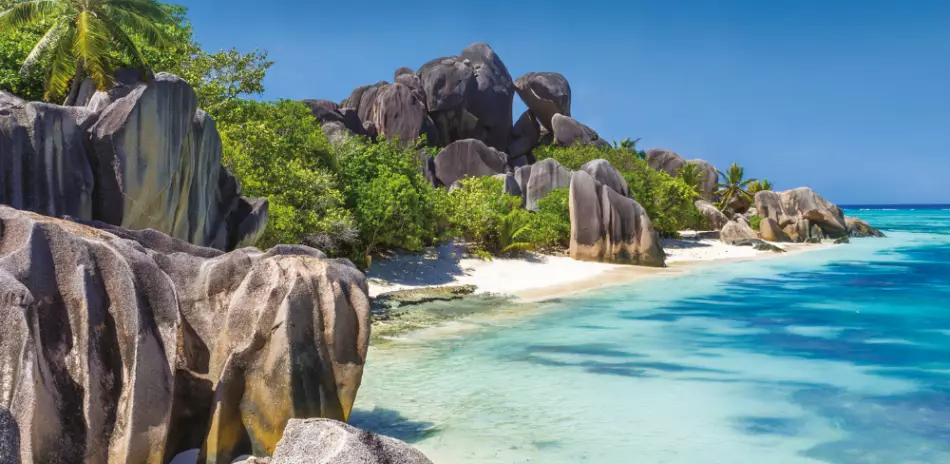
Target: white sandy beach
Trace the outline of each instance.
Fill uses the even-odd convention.
[[[594,288],[629,282],[636,279],[685,272],[690,264],[709,262],[779,257],[785,255],[756,250],[751,247],[730,246],[714,239],[678,239],[663,241],[668,267],[660,268],[576,261],[566,256],[553,256],[533,254],[517,258],[496,258],[490,261],[465,256],[461,247],[445,245],[422,254],[400,255],[388,259],[375,261],[367,275],[371,297],[391,291],[425,287],[453,285],[475,285],[477,293],[487,293],[509,295],[525,301],[534,301],[561,296]],[[821,248],[821,245],[777,244],[790,252]]]

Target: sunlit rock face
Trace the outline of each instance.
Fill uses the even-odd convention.
[[[227,462],[243,454],[268,455],[273,452],[289,419],[318,417],[347,420],[359,388],[369,340],[369,304],[364,276],[347,261],[327,259],[321,252],[307,247],[279,246],[265,252],[248,247],[228,253],[192,245],[152,230],[134,231],[102,223],[86,225],[0,206],[0,321],[0,412],[0,433],[17,436],[21,462],[101,463],[106,462],[163,463],[182,451],[201,447],[200,462]]]
[[[0,92],[0,183],[0,203],[54,217],[69,216],[84,220],[98,220],[133,229],[152,228],[193,244],[227,250],[254,243],[265,230],[267,215],[267,201],[243,198],[238,181],[221,165],[222,145],[213,120],[197,107],[197,96],[188,84],[176,76],[160,73],[149,82],[126,82],[109,92],[99,92],[91,96],[87,107],[68,107],[25,101]]]

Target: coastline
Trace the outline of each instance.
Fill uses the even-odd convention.
[[[474,295],[490,295],[509,298],[514,303],[535,303],[614,286],[627,284],[650,278],[680,275],[702,266],[721,263],[763,259],[775,259],[804,252],[826,249],[835,245],[828,243],[815,244],[791,243],[776,244],[787,251],[783,253],[756,250],[750,247],[728,245],[713,239],[689,240],[664,240],[664,247],[667,253],[667,266],[661,268],[605,263],[576,261],[566,256],[529,254],[516,258],[498,258],[488,261],[464,256],[462,249],[454,245],[447,245],[418,254],[398,256],[377,262],[367,274],[370,296],[374,298],[387,292],[449,286],[475,286]]]

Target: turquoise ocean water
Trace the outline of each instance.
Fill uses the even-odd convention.
[[[950,206],[939,208],[851,209],[846,214],[861,217],[888,233],[888,239],[856,239],[849,245],[774,259],[712,264],[677,277],[652,279],[548,303],[512,315],[465,324],[466,330],[446,330],[372,347],[352,421],[359,426],[402,439],[424,451],[435,463],[845,463],[849,464],[950,463]]]

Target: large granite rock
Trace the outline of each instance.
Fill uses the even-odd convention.
[[[538,202],[552,191],[559,188],[569,187],[571,182],[572,173],[553,159],[548,158],[530,166],[530,174],[527,174],[526,188],[522,189],[525,195],[525,208],[530,211],[538,211]]]
[[[200,463],[227,462],[241,454],[271,454],[289,419],[319,417],[345,420],[351,410],[361,378],[369,339],[369,304],[364,276],[347,261],[328,260],[318,251],[304,247],[280,246],[265,252],[247,248],[228,253],[192,245],[152,230],[133,231],[97,222],[94,227],[0,206],[0,320],[1,406],[11,411],[19,432],[22,462],[102,463],[107,462],[163,463],[184,450],[202,447]]]
[[[742,240],[754,240],[759,238],[757,234],[752,228],[747,221],[741,220],[731,220],[724,226],[720,232],[720,240],[726,244],[733,245]]]
[[[866,222],[858,218],[845,216],[844,216],[848,234],[851,237],[859,238],[866,237],[886,237],[883,233]]]
[[[687,161],[687,163],[695,165],[703,175],[699,188],[701,196],[708,201],[713,201],[717,200],[715,193],[717,189],[716,187],[719,181],[719,176],[717,168],[707,161],[699,159]]]
[[[10,411],[0,405],[0,462],[10,464],[20,464],[20,433],[18,424]]]
[[[552,121],[555,114],[560,114],[566,116],[571,116],[571,90],[568,82],[564,76],[558,73],[548,72],[532,72],[519,77],[514,84],[518,95],[544,128],[553,133]]]
[[[517,158],[528,154],[538,145],[541,134],[537,119],[533,115],[530,110],[526,110],[519,118],[511,130],[510,144],[507,148],[507,152],[510,158]]]
[[[777,221],[769,216],[761,219],[759,227],[762,239],[773,242],[791,242],[792,240],[788,234],[782,229]]]
[[[414,143],[421,134],[426,115],[425,105],[410,88],[402,84],[396,83],[386,87],[377,95],[372,113],[374,117],[374,123],[379,135],[389,139],[398,138],[401,143],[406,144]]]
[[[664,149],[651,149],[647,151],[647,161],[650,167],[656,170],[665,172],[671,176],[678,176],[680,169],[686,165],[686,160],[674,152]]]
[[[0,98],[0,178],[5,187],[0,190],[0,201],[11,206],[53,216],[67,215],[85,220],[99,220],[129,228],[154,228],[191,243],[225,250],[252,243],[263,233],[267,216],[267,202],[258,202],[256,208],[244,208],[251,201],[242,198],[240,185],[221,165],[222,148],[220,137],[211,118],[197,108],[197,97],[189,85],[176,76],[160,73],[148,83],[124,84],[120,91],[95,93],[103,96],[99,103],[107,104],[101,112],[79,107],[66,107],[37,103],[27,103],[8,95]],[[260,226],[256,229],[245,227],[238,233],[240,224]]]
[[[345,464],[432,464],[422,453],[403,442],[392,438],[367,432],[338,421],[323,419],[308,419],[304,420],[290,420],[270,462],[272,464],[305,464],[322,463]]]
[[[665,254],[660,245],[659,235],[655,231],[645,210],[635,201],[598,182],[584,170],[574,172],[570,184],[569,205],[571,224],[570,254],[573,259],[585,261],[597,261],[662,267],[665,263]]]
[[[449,186],[466,177],[474,177],[489,176],[506,172],[507,158],[505,154],[489,147],[479,140],[471,139],[466,139],[454,142],[439,152],[434,161],[436,177],[443,185]]]
[[[601,147],[609,146],[609,143],[599,137],[595,131],[586,125],[582,124],[568,116],[560,114],[554,114],[551,124],[553,129],[554,139],[558,145],[566,147],[576,144],[585,145],[593,145]]]
[[[512,79],[505,65],[491,47],[484,43],[474,43],[463,50],[458,57],[464,62],[468,61],[474,72],[476,86],[465,103],[466,110],[478,120],[473,131],[466,136],[484,141],[488,146],[503,151],[507,149],[512,125],[512,107],[514,92]]]
[[[809,188],[803,187],[783,192],[762,191],[755,194],[755,208],[760,216],[772,218],[784,229],[806,220],[810,223],[808,228],[802,227],[798,230],[810,231],[811,224],[817,225],[822,231],[822,235],[835,238],[847,235],[847,228],[843,213],[840,208],[825,199]],[[800,235],[804,238],[813,234],[808,232]]]
[[[384,80],[372,85],[362,86],[355,89],[348,98],[344,99],[340,104],[340,108],[351,108],[355,110],[360,121],[368,121],[373,119],[373,110],[374,104],[379,93],[390,84]]]
[[[609,187],[618,193],[624,196],[630,196],[630,190],[626,181],[618,169],[613,166],[610,162],[603,159],[597,159],[584,164],[580,169],[591,175],[596,181]]]
[[[705,219],[707,227],[711,230],[719,231],[727,224],[728,219],[721,211],[708,201],[704,200],[698,200],[694,202],[694,204],[698,211],[702,214]]]
[[[467,102],[472,98],[479,87],[474,70],[469,61],[453,57],[443,57],[431,61],[423,65],[418,72],[425,95],[426,108],[437,129],[439,146],[446,146],[455,141],[466,138],[476,130],[477,118],[466,109]]]

